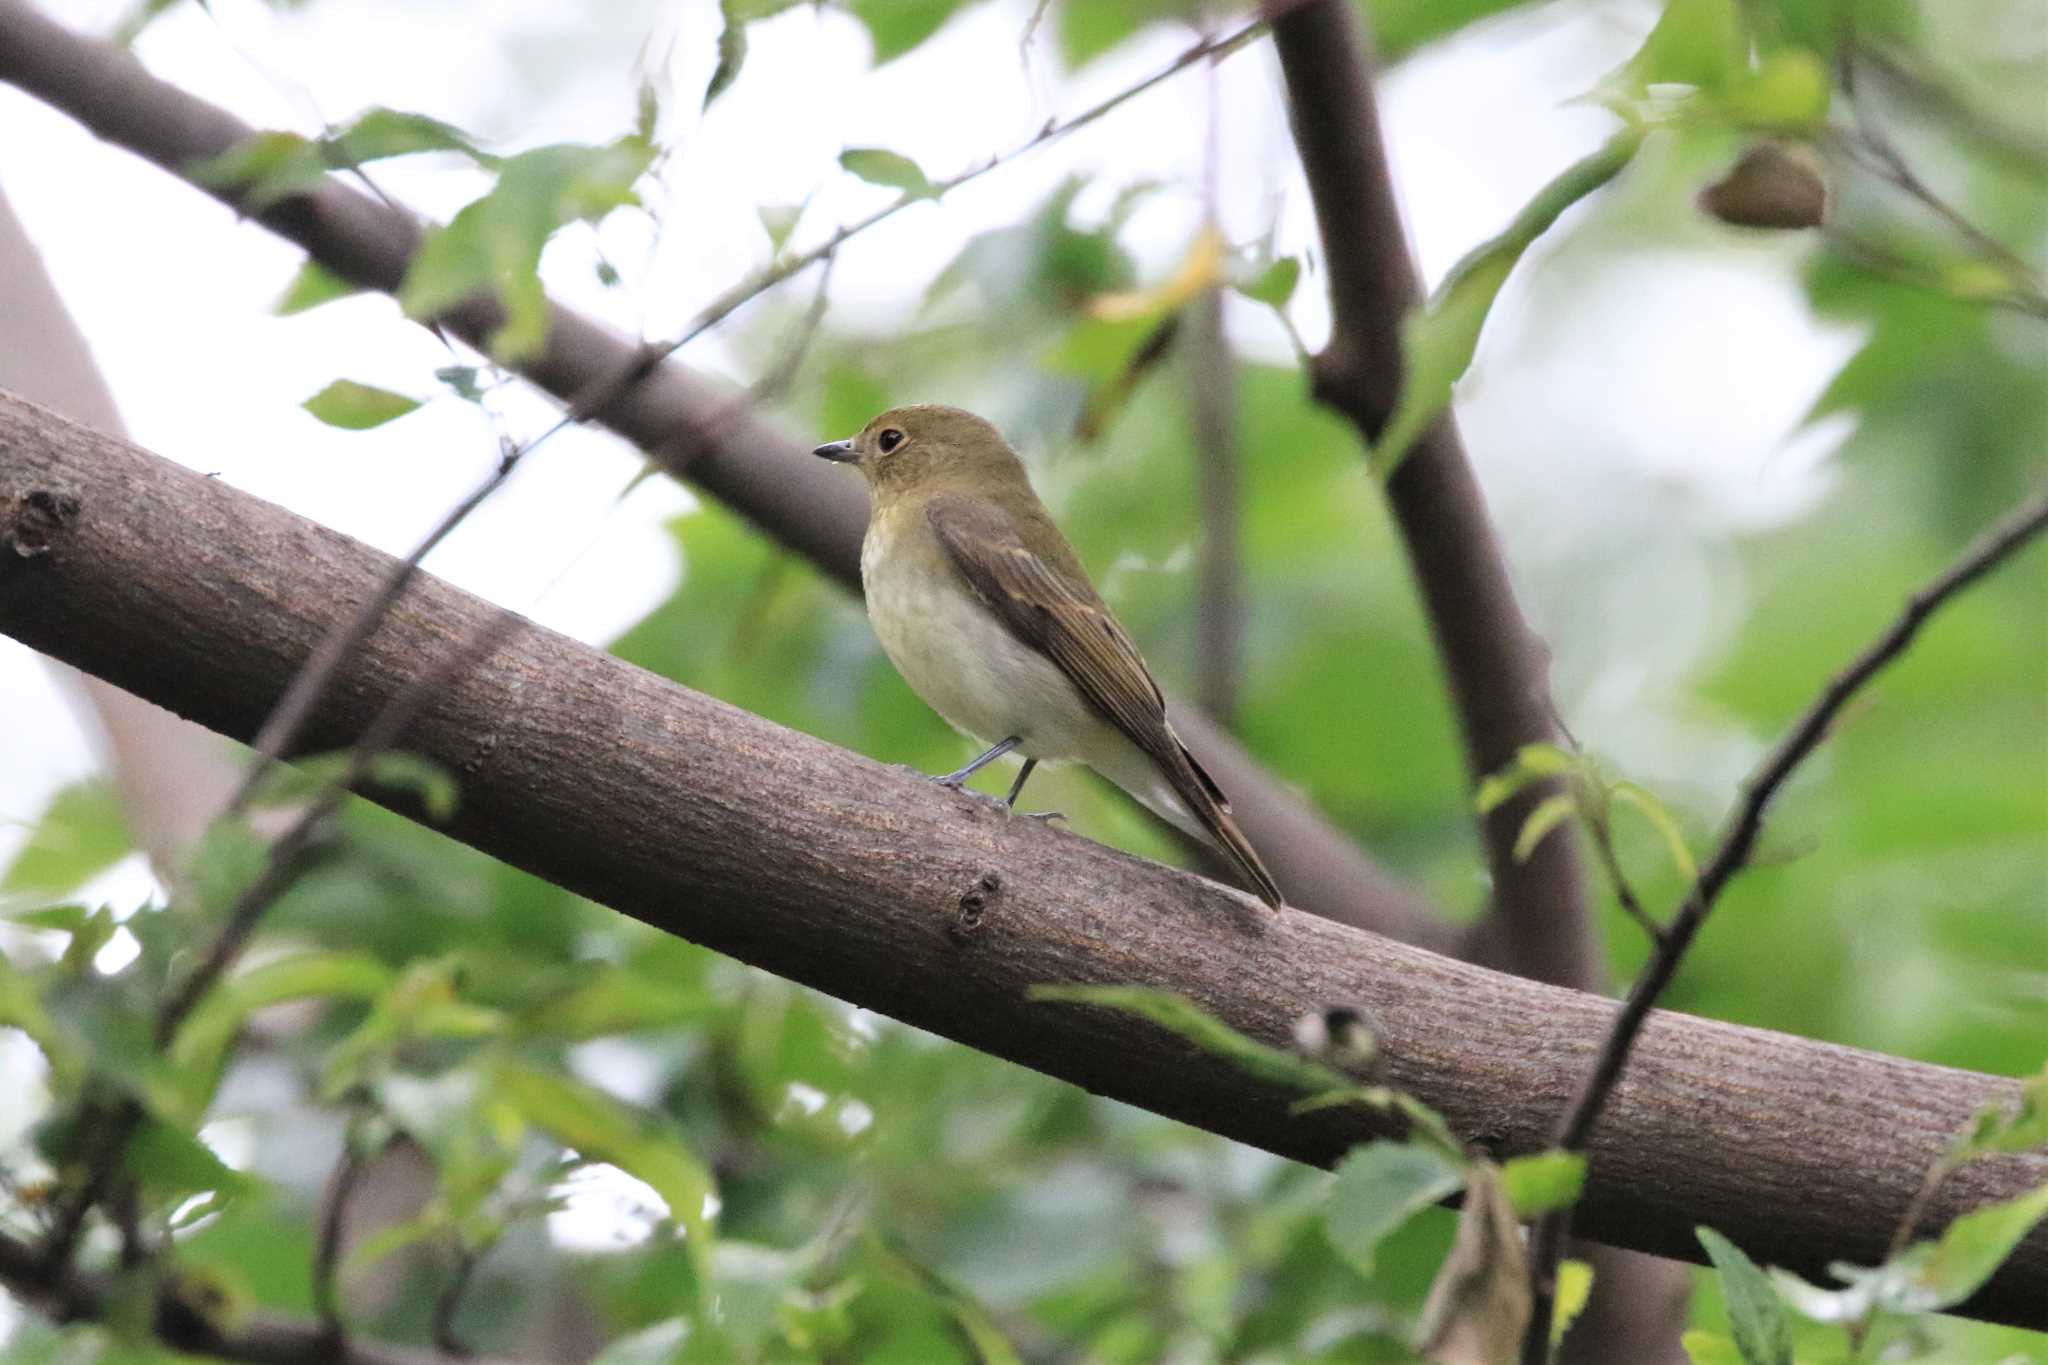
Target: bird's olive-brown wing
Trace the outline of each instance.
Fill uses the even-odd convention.
[[[1056,529],[1047,523],[1060,563],[1034,551],[1026,544],[1009,512],[987,500],[939,495],[927,503],[927,521],[938,542],[966,584],[1021,641],[1048,656],[1092,706],[1157,763],[1185,804],[1271,908],[1281,907],[1282,891],[1234,821],[1225,794],[1176,736],[1167,721],[1163,697],[1132,642],[1089,583]]]
[[[929,527],[965,582],[1018,639],[1047,655],[1075,685],[1089,703],[1147,752],[1170,764],[1179,746],[1166,725],[1164,699],[1130,638],[1084,578],[1053,563],[1026,546],[1009,512],[985,499],[943,496],[930,499],[926,512]]]

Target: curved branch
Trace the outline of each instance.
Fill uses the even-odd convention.
[[[1178,991],[1249,1036],[1284,1047],[1303,1013],[1363,1001],[1377,1022],[1386,1078],[1439,1109],[1461,1137],[1499,1155],[1540,1150],[1608,1030],[1611,1002],[1436,956],[1307,915],[1271,916],[1244,894],[988,807],[688,690],[521,620],[414,721],[409,746],[459,775],[464,799],[447,832],[528,871],[741,960],[1068,1081],[1298,1160],[1328,1164],[1373,1130],[1373,1116],[1332,1110],[1293,1115],[1288,1095],[1121,1012],[1026,1003],[1026,990],[1042,983],[1144,984]],[[308,649],[390,567],[391,558],[191,471],[1,397],[0,630],[238,738],[252,734]],[[1666,1255],[1698,1257],[1692,1226],[1710,1222],[1762,1259],[1817,1275],[1829,1259],[1878,1257],[1931,1159],[1981,1105],[2014,1101],[2016,1082],[1654,1010],[1588,1149],[1594,1174],[1578,1216],[1585,1235]],[[449,639],[480,639],[501,611],[423,574],[409,602],[368,640],[312,724],[311,743],[339,748],[444,657]],[[1967,1310],[2003,1321],[2048,1327],[2048,1225],[2036,1229]],[[1944,1185],[1928,1214],[1938,1219],[2048,1181],[2048,1154],[1978,1162]]]
[[[606,407],[600,420],[677,475],[740,512],[772,537],[843,584],[859,590],[858,550],[867,517],[863,494],[843,480],[820,478],[809,447],[753,413],[739,410],[718,387],[671,363],[658,366]],[[1183,705],[1174,705],[1175,727],[1233,799],[1237,816],[1295,906],[1410,942],[1449,950],[1459,933],[1420,896],[1360,852],[1352,841],[1205,717]],[[0,0],[0,77],[70,115],[99,135],[178,175],[246,140],[254,131],[235,117],[152,76],[122,49],[74,34],[19,0]],[[257,221],[299,245],[332,272],[366,288],[395,292],[422,236],[414,218],[332,180],[254,215]],[[583,316],[556,306],[543,354],[521,368],[522,375],[567,404],[586,402],[647,362],[648,349]],[[478,345],[503,321],[494,301],[480,298],[461,305],[438,322]],[[231,193],[208,187],[207,192],[238,208]]]
[[[1277,13],[1272,31],[1289,95],[1293,129],[1324,243],[1333,319],[1330,342],[1310,363],[1316,397],[1346,416],[1369,445],[1386,425],[1400,387],[1400,324],[1421,297],[1394,193],[1365,58],[1365,34],[1346,0],[1321,0]],[[1509,765],[1519,747],[1551,736],[1545,653],[1524,622],[1479,489],[1449,413],[1421,436],[1386,490],[1428,614],[1463,735],[1471,784]],[[1493,886],[1493,907],[1474,946],[1480,957],[1541,980],[1595,990],[1606,987],[1605,967],[1586,908],[1576,842],[1568,837],[1545,838],[1525,861],[1514,857],[1515,839],[1528,812],[1561,788],[1555,780],[1536,784],[1482,818],[1480,826]]]

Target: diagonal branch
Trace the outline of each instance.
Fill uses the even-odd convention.
[[[1142,984],[1178,991],[1250,1037],[1285,1047],[1303,1014],[1370,1001],[1388,1080],[1440,1110],[1460,1137],[1500,1156],[1540,1150],[1613,1019],[1611,1002],[1443,958],[1305,914],[1272,918],[1241,893],[935,789],[926,781],[783,728],[542,629],[425,575],[351,661],[307,737],[320,748],[348,742],[389,702],[495,620],[515,622],[486,659],[453,679],[409,728],[408,748],[461,776],[464,797],[446,832],[542,877],[748,963],[1088,1088],[1299,1160],[1328,1164],[1376,1129],[1365,1113],[1290,1113],[1295,1098],[1128,1015],[1026,1001],[1040,983]],[[22,490],[1,507],[0,631],[239,738],[251,735],[309,647],[391,558],[193,472],[0,395],[0,490]],[[1947,1137],[1984,1104],[2012,1104],[2018,1083],[1671,1013],[1653,1012],[1587,1150],[1594,1174],[1579,1214],[1585,1235],[1668,1255],[1699,1255],[1691,1227],[1711,1222],[1760,1258],[1817,1275],[1830,1258],[1875,1258]],[[1968,1311],[2048,1327],[2048,1226],[2032,1232]],[[1935,1219],[2048,1182],[2048,1154],[1979,1163],[1945,1182],[1928,1212]]]
[[[1632,988],[1592,1066],[1557,1126],[1554,1146],[1571,1151],[1584,1150],[1621,1076],[1653,1005],[1670,982],[1725,886],[1748,864],[1772,800],[1797,767],[1822,744],[1842,710],[1859,691],[1909,647],[1926,621],[1946,603],[2048,529],[2048,492],[2044,492],[1983,534],[1944,573],[1909,597],[1902,611],[1870,645],[1829,682],[1742,786],[1742,795],[1716,848]],[[1551,1213],[1538,1223],[1531,1240],[1530,1268],[1536,1300],[1523,1357],[1525,1365],[1542,1365],[1547,1356],[1556,1267],[1570,1222],[1569,1208]],[[1923,1188],[1914,1192],[1912,1207],[1919,1208],[1927,1196]]]
[[[753,412],[737,410],[725,391],[672,363],[658,365],[611,402],[597,419],[844,585],[859,588],[858,552],[866,520],[865,498],[845,481],[819,477],[809,446]],[[1292,905],[1414,943],[1450,950],[1458,932],[1421,897],[1362,854],[1354,843],[1198,711],[1175,703],[1175,726],[1233,800],[1239,821],[1275,872]],[[101,136],[178,175],[246,140],[255,131],[232,115],[149,75],[128,52],[74,34],[21,0],[0,0],[0,77],[65,112]],[[422,237],[418,221],[332,179],[254,214],[255,220],[299,245],[330,271],[366,288],[395,292]],[[526,378],[567,404],[584,404],[645,361],[646,347],[570,310],[554,307],[544,352],[520,370]],[[438,320],[452,332],[478,345],[503,321],[495,301],[476,297]],[[209,186],[207,192],[239,208],[231,192]]]
[[[1289,95],[1293,128],[1324,243],[1333,319],[1330,342],[1310,363],[1316,397],[1348,417],[1368,445],[1388,421],[1400,384],[1400,327],[1421,296],[1395,196],[1364,53],[1366,39],[1351,4],[1322,0],[1290,8],[1273,19],[1273,33]],[[1551,735],[1544,651],[1523,620],[1478,487],[1452,417],[1446,413],[1420,440],[1388,485],[1388,497],[1427,611],[1462,732],[1471,784],[1510,764],[1518,748]],[[1515,839],[1527,813],[1561,787],[1553,780],[1536,784],[1482,818],[1481,832],[1493,887],[1493,911],[1482,927],[1482,956],[1537,979],[1589,989],[1605,987],[1604,968],[1585,905],[1576,842],[1564,836],[1545,839],[1525,862],[1514,857]]]

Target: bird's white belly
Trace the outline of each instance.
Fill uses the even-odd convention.
[[[1101,747],[1101,732],[1110,728],[1049,659],[1016,639],[985,605],[939,567],[876,552],[872,533],[862,555],[869,617],[886,654],[910,686],[954,728],[987,745],[1015,735],[1025,756],[1054,761],[1077,759]]]

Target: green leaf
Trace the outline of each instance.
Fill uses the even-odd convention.
[[[1635,782],[1625,780],[1613,784],[1610,794],[1636,809],[1646,818],[1663,840],[1674,865],[1688,883],[1697,880],[1698,872],[1696,863],[1675,817],[1656,795]]]
[[[124,1167],[154,1195],[169,1200],[209,1191],[217,1192],[223,1201],[243,1194],[255,1187],[251,1179],[227,1166],[212,1150],[189,1133],[157,1119],[146,1117],[131,1136],[124,1151]]]
[[[1554,1348],[1561,1341],[1588,1301],[1594,1278],[1594,1270],[1588,1262],[1576,1259],[1565,1259],[1558,1266],[1550,1340]]]
[[[737,80],[749,48],[745,19],[735,16],[733,4],[728,0],[721,7],[724,22],[717,41],[718,60],[706,88],[700,108],[706,109]]]
[[[1641,133],[1632,127],[1616,134],[1600,149],[1575,163],[1546,185],[1503,232],[1466,255],[1452,270],[1422,310],[1406,318],[1402,326],[1403,377],[1392,417],[1373,449],[1374,469],[1382,481],[1390,478],[1414,443],[1449,405],[1453,384],[1469,367],[1491,305],[1523,252],[1571,206],[1611,181],[1626,167],[1640,145]]]
[[[880,148],[852,148],[842,152],[838,160],[844,169],[871,184],[900,190],[908,198],[936,198],[940,191],[913,160],[900,154]]]
[[[317,144],[324,163],[333,169],[347,169],[378,160],[434,151],[458,152],[482,164],[490,164],[496,159],[480,151],[466,133],[452,125],[424,115],[379,107],[369,110]]]
[[[1434,1148],[1417,1143],[1376,1140],[1353,1149],[1337,1166],[1324,1214],[1327,1237],[1363,1274],[1372,1274],[1376,1250],[1381,1240],[1415,1214],[1442,1201],[1465,1185],[1465,1173]]]
[[[2048,1215],[2048,1184],[2030,1193],[1965,1214],[1952,1221],[1927,1255],[1912,1267],[1909,1274],[1912,1290],[1899,1305],[1907,1311],[1938,1311],[1959,1304],[1976,1292],[1994,1273],[2031,1229]]]
[[[2048,1144],[2048,1065],[2024,1082],[2016,1103],[2011,1109],[2001,1104],[1988,1106],[1977,1114],[1969,1130],[1958,1138],[1948,1157],[1951,1164],[1957,1165],[1988,1153],[2018,1153]]]
[[[1169,19],[1193,19],[1198,7],[1190,0],[1068,0],[1055,8],[1061,56],[1070,69],[1078,69],[1116,47],[1150,24]]]
[[[760,222],[769,240],[771,256],[780,256],[786,247],[807,205],[808,201],[793,205],[768,205],[759,207],[757,211]]]
[[[421,406],[420,400],[389,390],[348,380],[336,380],[302,403],[302,407],[313,416],[326,424],[347,430],[365,430],[374,428],[408,414]]]
[[[1693,1365],[1744,1365],[1744,1360],[1735,1342],[1726,1336],[1701,1330],[1689,1330],[1682,1335],[1681,1344]]]
[[[329,171],[319,146],[298,134],[283,132],[260,132],[218,155],[189,164],[184,173],[195,183],[235,195],[243,212],[261,214],[284,199],[320,184]]]
[[[695,1325],[688,1316],[680,1316],[660,1321],[613,1340],[591,1365],[674,1365],[681,1358],[686,1342],[691,1338]]]
[[[136,845],[119,797],[111,782],[92,777],[59,789],[37,819],[27,839],[0,881],[0,893],[61,894],[73,890],[126,856]]]
[[[1247,297],[1277,309],[1284,309],[1290,301],[1298,285],[1301,273],[1301,263],[1298,257],[1283,257],[1274,261],[1252,279],[1235,285],[1238,291]]]
[[[180,1029],[170,1048],[170,1059],[177,1075],[190,1083],[185,1106],[171,1116],[195,1123],[210,1102],[227,1050],[249,1015],[260,1009],[289,1000],[316,997],[371,1000],[390,987],[395,975],[389,967],[368,954],[341,952],[310,952],[267,962],[230,977],[204,996]]]
[[[502,161],[497,187],[461,210],[448,224],[427,234],[397,294],[406,313],[417,320],[431,320],[478,293],[492,293],[504,309],[505,321],[488,342],[492,356],[508,362],[538,354],[547,336],[547,300],[537,275],[541,253],[552,233],[570,222],[599,220],[616,208],[639,202],[635,186],[654,161],[655,149],[646,138],[631,134],[604,145],[562,144],[533,149]]]
[[[1703,90],[1716,90],[1747,71],[1749,45],[1738,0],[1669,0],[1661,16],[1635,55],[1602,82],[1600,87],[1640,98],[1654,85],[1685,84]]]
[[[1826,67],[1818,56],[1802,49],[1788,48],[1771,53],[1754,73],[1735,83],[1718,102],[1719,111],[1727,118],[1750,127],[1783,132],[1815,131],[1825,124],[1831,101],[1831,85]]]
[[[1712,1228],[1701,1226],[1695,1232],[1720,1275],[1735,1342],[1746,1365],[1793,1365],[1792,1326],[1780,1298],[1769,1279],[1745,1253]]]
[[[643,1115],[589,1085],[506,1060],[494,1068],[494,1091],[533,1125],[585,1157],[613,1164],[651,1186],[667,1204],[671,1214],[686,1232],[686,1249],[696,1270],[701,1293],[712,1284],[713,1230],[707,1208],[716,1188],[709,1173],[688,1148]]]
[[[467,402],[481,404],[485,395],[485,390],[480,381],[480,371],[476,366],[457,366],[438,367],[434,372],[434,378],[446,386],[457,397]]]
[[[914,49],[935,33],[961,6],[964,0],[852,0],[851,10],[868,29],[872,45],[871,66],[879,67]]]
[[[677,989],[675,984],[621,966],[587,967],[574,985],[550,997],[519,1020],[521,1027],[531,1035],[576,1040],[652,1028],[673,1028],[706,1022],[724,1012],[725,1006],[703,996]]]
[[[1354,1088],[1350,1078],[1323,1065],[1249,1038],[1208,1014],[1184,996],[1171,992],[1139,987],[1041,985],[1026,991],[1030,1001],[1092,1005],[1135,1014],[1238,1066],[1241,1070],[1263,1081],[1313,1092]]]
[[[1524,862],[1530,857],[1546,836],[1574,815],[1578,808],[1576,799],[1571,793],[1559,792],[1548,796],[1529,812],[1520,829],[1513,850],[1513,855],[1517,862]]]
[[[331,301],[364,292],[362,288],[333,273],[317,262],[309,259],[301,267],[272,310],[279,316],[289,316],[304,312]]]
[[[1501,1168],[1503,1184],[1519,1218],[1525,1220],[1576,1203],[1582,1191],[1586,1174],[1586,1160],[1582,1154],[1560,1150],[1551,1150],[1508,1160]]]

